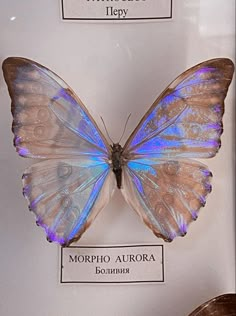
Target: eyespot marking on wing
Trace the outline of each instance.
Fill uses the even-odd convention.
[[[69,178],[72,173],[72,166],[65,164],[62,163],[58,165],[57,172],[59,178],[64,180],[68,178]]]

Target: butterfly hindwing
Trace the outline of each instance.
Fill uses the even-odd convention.
[[[37,224],[45,229],[46,234],[49,241],[56,241],[63,245],[67,245],[74,241],[79,239],[82,234],[89,226],[98,213],[108,202],[114,188],[114,180],[106,163],[99,161],[84,159],[50,159],[33,165],[24,172],[23,179],[23,192],[29,203],[29,208],[36,216]]]
[[[63,245],[68,244],[75,240],[78,240],[82,233],[86,230],[98,213],[108,202],[113,189],[114,188],[108,165],[104,162],[85,159],[76,160],[76,159],[52,159],[35,164],[26,170],[23,176],[24,194],[28,200],[30,210],[35,213],[38,225],[43,226],[50,241],[56,241]]]
[[[153,159],[137,159],[128,162],[124,170],[124,180],[122,192],[127,202],[140,216],[146,225],[153,231],[155,235],[167,241],[171,241],[177,236],[185,236],[188,226],[192,221],[197,219],[199,208],[205,205],[207,195],[211,190],[211,186],[210,182],[211,174],[205,165],[189,160],[175,160]]]

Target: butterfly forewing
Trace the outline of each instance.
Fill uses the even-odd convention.
[[[222,118],[224,111],[224,100],[226,96],[228,88],[233,76],[234,66],[231,60],[227,59],[214,59],[202,63],[188,70],[178,77],[161,95],[154,103],[140,122],[128,140],[124,148],[124,155],[127,155],[130,159],[146,155],[158,158],[165,157],[202,158],[206,158],[214,156],[220,147],[220,136],[222,133]]]
[[[230,59],[214,59],[202,63],[188,70],[178,77],[159,97],[145,115],[129,138],[124,147],[123,155],[126,162],[124,169],[123,187],[122,192],[125,198],[132,208],[136,210],[146,224],[157,236],[171,242],[176,236],[182,236],[186,234],[188,225],[197,218],[200,207],[205,205],[206,197],[211,189],[210,181],[211,173],[206,167],[199,163],[185,158],[208,158],[214,156],[220,147],[220,136],[223,130],[222,125],[222,118],[224,111],[224,100],[234,72],[234,65]]]
[[[5,60],[3,64],[4,75],[12,101],[14,143],[20,155],[26,157],[49,159],[34,165],[25,171],[23,176],[24,194],[28,201],[29,207],[36,215],[37,224],[45,229],[49,241],[55,241],[66,246],[79,238],[88,227],[101,209],[107,204],[114,186],[113,186],[109,163],[110,147],[87,110],[79,99],[64,81],[48,69],[31,60],[13,57]]]
[[[12,99],[13,131],[15,135],[14,142],[19,154],[26,157],[41,158],[52,158],[71,157],[81,155],[98,156],[106,158],[110,150],[108,144],[84,105],[64,81],[48,69],[37,63],[27,59],[14,57],[4,60],[3,67],[4,76],[8,86],[10,95]]]

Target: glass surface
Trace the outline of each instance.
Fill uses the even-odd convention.
[[[235,292],[234,163],[234,128],[235,98],[234,93],[235,79],[230,88],[225,102],[224,127],[221,149],[215,158],[201,161],[206,164],[213,174],[212,191],[195,224],[191,226],[186,238],[178,238],[170,244],[165,244],[165,285],[109,286],[63,286],[59,284],[59,246],[45,242],[44,232],[34,224],[35,219],[27,210],[27,204],[22,195],[22,186],[21,177],[26,167],[31,165],[32,161],[19,157],[15,151],[11,129],[12,119],[10,108],[10,100],[4,80],[1,74],[0,85],[1,112],[0,119],[1,150],[0,157],[0,191],[1,209],[0,232],[1,240],[0,315],[9,315],[62,316],[69,315],[102,316],[186,315],[203,302],[222,293]],[[119,141],[128,114],[132,112],[123,141],[122,146],[144,114],[156,98],[173,79],[185,70],[205,60],[218,57],[226,57],[234,60],[235,44],[235,0],[173,0],[173,19],[166,21],[117,24],[62,22],[60,15],[60,1],[0,0],[0,33],[1,61],[10,56],[20,56],[32,59],[53,70],[69,84],[87,107],[100,128],[105,133],[100,118],[102,115],[112,140]],[[81,239],[80,244],[87,244],[162,243],[162,239],[158,239],[143,224],[135,213],[129,208],[117,189],[112,200],[100,214],[94,223]]]

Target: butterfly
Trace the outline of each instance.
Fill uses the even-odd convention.
[[[220,137],[222,133],[222,118],[224,111],[224,100],[233,76],[234,66],[230,59],[220,58],[205,61],[184,72],[167,87],[148,110],[128,139],[123,147],[118,143],[109,144],[85,106],[67,84],[57,75],[45,67],[31,60],[18,57],[9,57],[3,63],[3,72],[12,102],[14,144],[19,155],[24,157],[37,158],[43,160],[28,168],[23,175],[23,193],[28,201],[29,209],[36,215],[36,223],[45,229],[48,241],[66,246],[78,240],[91,224],[97,215],[108,203],[116,186],[120,189],[125,199],[157,237],[169,242],[178,236],[184,236],[190,223],[197,219],[200,208],[205,205],[207,195],[211,190],[211,173],[206,166],[189,158],[209,158],[215,156],[220,147]]]

